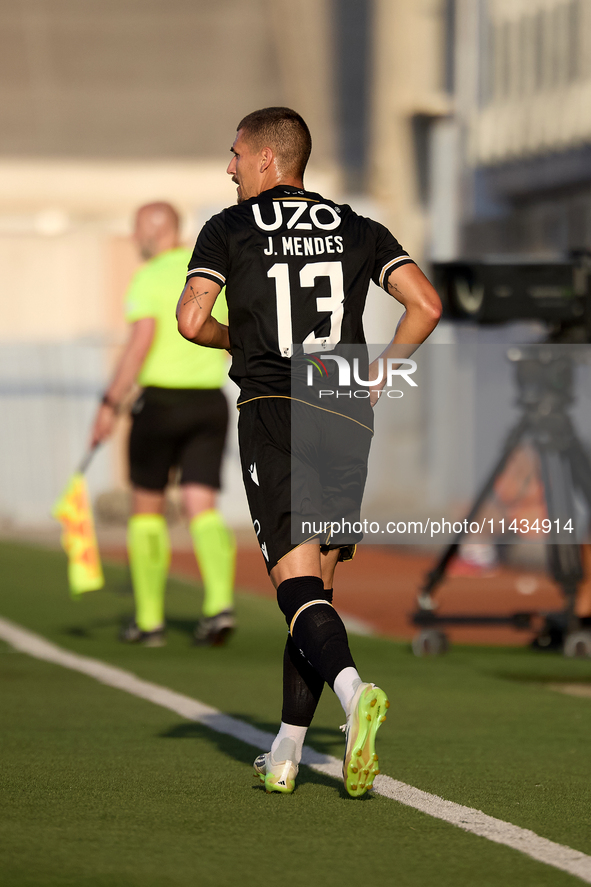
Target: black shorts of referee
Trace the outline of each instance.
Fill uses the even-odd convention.
[[[132,407],[132,425],[129,440],[130,481],[134,486],[155,491],[163,491],[169,482],[171,468],[180,469],[180,483],[205,485],[216,489],[220,489],[220,473],[228,422],[228,404],[221,389],[169,389],[149,386],[144,389]]]

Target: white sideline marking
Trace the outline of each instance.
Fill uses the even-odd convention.
[[[541,684],[552,691],[583,698],[591,698],[591,685],[587,683],[586,684],[568,683],[563,684],[557,683]]]
[[[231,736],[260,750],[269,748],[274,736],[189,697],[153,683],[140,679],[132,673],[92,658],[70,652],[46,640],[42,637],[5,619],[0,617],[0,638],[17,650],[38,659],[62,666],[87,675],[106,685],[122,690],[172,711],[189,720],[201,723],[213,730]],[[441,798],[384,775],[379,775],[374,782],[374,792],[496,843],[510,847],[536,860],[578,877],[591,885],[591,857],[565,846],[541,837],[531,831],[487,815],[480,811]],[[302,762],[317,771],[337,779],[342,778],[341,761],[305,746]]]

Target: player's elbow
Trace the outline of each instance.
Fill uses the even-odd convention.
[[[442,311],[442,304],[438,294],[431,285],[421,293],[420,306],[420,310],[424,321],[426,325],[430,326],[431,330],[436,327],[441,317]]]
[[[194,341],[198,338],[202,325],[201,319],[199,316],[195,317],[187,317],[180,313],[177,322],[178,330],[181,336],[190,341]]]
[[[440,298],[435,291],[433,295],[428,301],[425,307],[426,316],[432,325],[432,329],[436,327],[442,315],[442,304]]]

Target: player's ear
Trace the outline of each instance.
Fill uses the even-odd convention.
[[[262,173],[266,171],[271,165],[274,159],[274,154],[273,150],[269,147],[265,147],[261,150],[260,161],[260,172]]]

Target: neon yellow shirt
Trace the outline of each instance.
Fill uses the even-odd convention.
[[[142,386],[153,386],[167,388],[185,388],[210,389],[222,387],[227,376],[227,355],[223,350],[204,347],[187,342],[178,332],[175,314],[176,306],[184,285],[191,252],[183,248],[177,248],[162,253],[151,259],[135,274],[127,291],[125,307],[126,320],[131,323],[152,316],[156,321],[155,335],[151,347],[138,376],[138,383]],[[222,323],[227,323],[227,309],[224,290],[216,301],[212,315]]]

